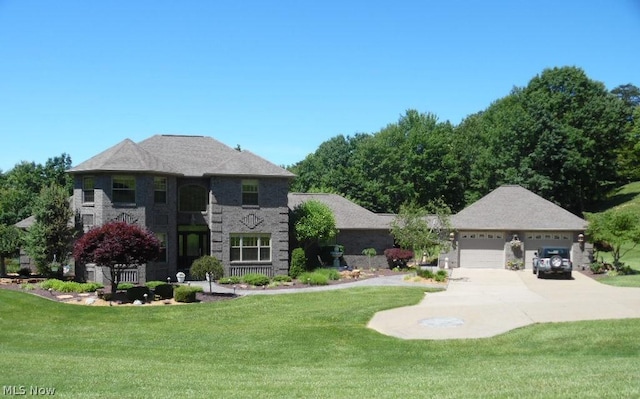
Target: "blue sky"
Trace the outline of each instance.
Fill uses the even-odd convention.
[[[582,67],[590,78],[604,83],[609,90],[626,82],[640,86],[640,0],[436,1],[332,1],[206,1],[118,0],[100,1],[0,0],[0,170],[7,171],[21,161],[43,162],[66,151],[76,165],[127,138],[137,142],[156,134],[209,135],[232,147],[238,145],[280,165],[290,165],[303,159],[323,142],[339,134],[373,133],[398,119],[408,109],[432,113],[457,125],[465,116],[482,110],[517,86],[524,86],[545,68],[568,65]]]

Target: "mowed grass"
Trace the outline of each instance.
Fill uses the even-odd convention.
[[[230,301],[166,307],[92,307],[57,303],[24,293],[0,290],[0,364],[2,384],[6,386],[54,387],[59,398],[436,398],[591,398],[640,396],[640,342],[637,338],[640,325],[639,319],[535,325],[489,339],[440,341],[406,341],[385,336],[365,327],[375,311],[418,303],[425,293],[419,288],[382,287],[340,290],[316,293],[247,297]]]

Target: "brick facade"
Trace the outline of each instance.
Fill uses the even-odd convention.
[[[166,203],[156,203],[154,199],[154,178],[162,175],[135,173],[116,173],[135,177],[135,204],[113,204],[112,179],[115,174],[106,173],[74,174],[74,186],[73,207],[86,230],[113,220],[123,220],[143,226],[155,233],[166,235],[166,261],[151,262],[137,270],[137,283],[153,280],[164,280],[168,277],[174,280],[179,267],[180,241],[187,238],[185,232],[181,238],[179,231],[194,229],[207,233],[208,244],[202,247],[208,249],[208,254],[218,257],[225,267],[225,275],[230,275],[234,269],[246,271],[260,271],[270,275],[284,274],[288,273],[288,215],[287,198],[289,178],[256,178],[259,188],[259,205],[242,206],[242,177],[219,177],[183,178],[172,176],[161,176],[166,178]],[[231,234],[261,234],[270,236],[271,250],[271,260],[267,262],[230,262]],[[206,210],[199,212],[179,212],[179,190],[186,186],[199,186],[206,190],[207,196]],[[77,265],[76,272],[88,279],[105,283],[101,269],[92,265],[86,268]],[[83,202],[83,177],[92,176],[95,182],[94,201],[90,203]]]

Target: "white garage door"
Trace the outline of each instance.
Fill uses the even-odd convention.
[[[503,232],[461,232],[459,236],[460,260],[459,267],[470,268],[504,268],[505,256],[504,251],[505,241]]]
[[[541,247],[547,246],[552,247],[564,247],[571,248],[573,240],[573,235],[569,232],[528,232],[525,236],[525,240],[524,244],[525,248],[525,267],[530,269],[533,259],[533,254]]]

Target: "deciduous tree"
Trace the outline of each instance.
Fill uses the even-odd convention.
[[[447,235],[450,230],[450,209],[442,200],[430,202],[427,206],[421,206],[415,203],[407,203],[402,205],[399,212],[391,224],[391,233],[396,241],[402,248],[411,249],[417,257],[421,254],[426,253],[428,257],[437,256],[445,247],[448,244]]]
[[[6,276],[6,267],[5,262],[6,258],[13,256],[17,253],[22,242],[22,235],[20,230],[12,225],[8,226],[0,223],[0,276]]]
[[[122,271],[127,269],[136,268],[159,257],[160,243],[157,237],[151,232],[136,225],[118,221],[113,221],[90,230],[75,242],[73,254],[76,260],[85,263],[92,263],[110,269],[108,278],[111,282],[111,291],[116,292]]]
[[[623,265],[620,260],[622,257],[640,243],[640,215],[632,209],[618,208],[614,208],[601,213],[586,213],[586,217],[589,223],[586,233],[590,240],[597,243],[607,243],[612,249],[613,265],[618,271]],[[622,250],[624,246],[627,250]]]
[[[292,212],[291,221],[296,240],[306,249],[315,244],[322,243],[334,238],[337,233],[335,218],[332,211],[328,206],[317,200],[308,200],[295,207]]]

